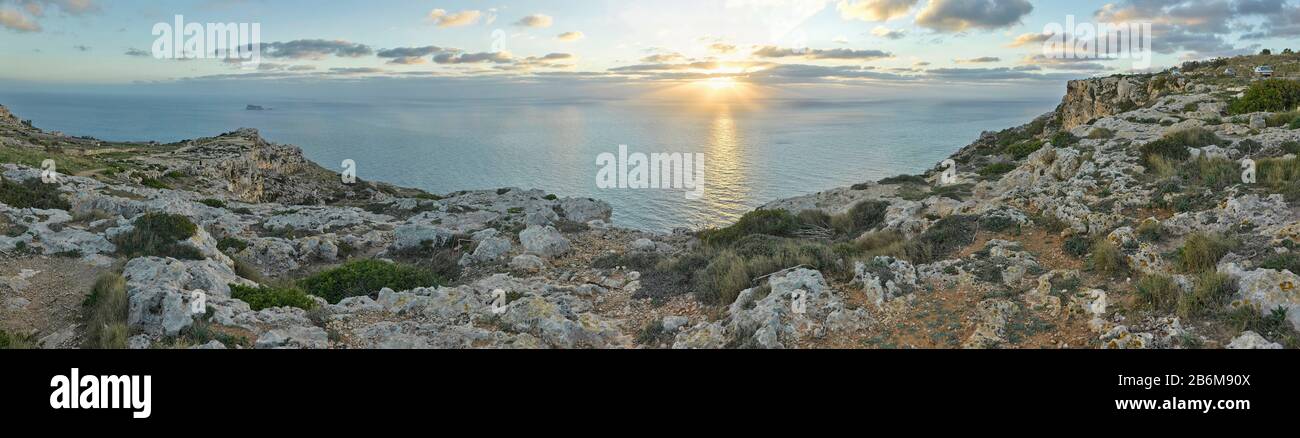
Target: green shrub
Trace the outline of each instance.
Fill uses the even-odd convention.
[[[198,202],[210,207],[217,208],[226,208],[227,206],[226,202],[218,199],[205,199]]]
[[[705,243],[711,245],[727,245],[737,241],[746,236],[757,234],[763,234],[777,236],[788,236],[799,229],[799,224],[794,215],[784,210],[756,210],[745,215],[735,224],[725,228],[702,231],[700,237]]]
[[[1172,277],[1163,274],[1147,275],[1139,280],[1135,286],[1137,303],[1141,307],[1161,312],[1167,312],[1173,310],[1179,300],[1179,289]]]
[[[1293,273],[1300,274],[1300,256],[1293,252],[1273,255],[1264,261],[1260,266],[1265,269],[1269,269],[1281,271],[1288,270]]]
[[[1196,286],[1192,292],[1181,295],[1177,304],[1177,314],[1183,318],[1190,318],[1207,315],[1227,305],[1236,292],[1236,285],[1234,280],[1228,275],[1210,271],[1203,273],[1197,278]]]
[[[333,305],[346,298],[374,294],[384,288],[401,291],[424,287],[433,287],[445,284],[445,280],[431,270],[413,266],[366,259],[349,262],[339,267],[319,273],[299,281],[298,285],[308,293],[325,299]]]
[[[1280,147],[1282,151],[1286,153],[1300,155],[1300,142],[1294,141],[1288,141],[1281,144]]]
[[[269,286],[253,287],[231,284],[230,286],[232,297],[248,303],[253,311],[258,311],[269,308],[288,307],[299,308],[305,310],[313,310],[317,305],[316,301],[300,289],[289,287],[275,287]]]
[[[1300,112],[1294,111],[1288,111],[1290,112],[1275,113],[1270,115],[1265,118],[1266,127],[1288,127],[1294,121],[1300,120]]]
[[[1215,270],[1218,262],[1221,258],[1236,247],[1236,243],[1222,235],[1203,233],[1197,233],[1189,236],[1186,240],[1183,247],[1178,250],[1178,258],[1183,270],[1189,273],[1197,273]]]
[[[1061,131],[1054,135],[1051,140],[1052,146],[1060,148],[1076,145],[1080,140],[1078,137],[1067,131]]]
[[[1141,146],[1140,150],[1143,157],[1149,163],[1150,157],[1157,156],[1176,161],[1186,161],[1190,156],[1189,148],[1199,148],[1212,145],[1224,145],[1229,144],[1211,131],[1203,128],[1192,128],[1168,133],[1160,139]]]
[[[842,235],[855,235],[877,227],[884,222],[886,212],[889,206],[889,202],[879,201],[865,201],[854,205],[847,213],[831,217],[831,226]]]
[[[1016,169],[1017,166],[1013,163],[1005,162],[1000,163],[994,163],[984,167],[977,173],[986,178],[999,177]]]
[[[740,292],[750,287],[751,282],[744,260],[733,252],[725,251],[716,257],[703,269],[697,272],[694,277],[694,283],[696,287],[696,298],[703,303],[710,304],[728,305],[734,302]]]
[[[1235,99],[1230,103],[1228,111],[1232,114],[1244,114],[1258,112],[1281,112],[1295,110],[1300,104],[1300,82],[1282,79],[1268,79],[1252,83],[1241,98]]]
[[[224,252],[231,253],[236,253],[241,252],[246,249],[249,245],[246,241],[233,237],[228,237],[221,238],[218,242],[218,249]]]
[[[927,185],[928,183],[926,179],[922,176],[914,175],[901,175],[897,176],[886,178],[879,181],[879,184],[884,185],[918,184],[923,185]]]
[[[1296,184],[1300,184],[1300,158],[1293,158],[1289,159],[1281,158],[1272,158],[1257,160],[1257,176],[1260,183],[1279,189]]]
[[[85,347],[95,349],[126,349],[129,332],[127,323],[128,313],[128,305],[125,280],[121,275],[114,273],[101,274],[94,284],[90,293],[82,304],[85,309]]]
[[[169,190],[173,187],[165,183],[160,180],[150,177],[142,177],[140,183],[142,185],[146,187],[162,190]]]
[[[27,208],[44,209],[71,210],[68,202],[60,196],[57,184],[46,184],[38,178],[33,178],[20,182],[14,182],[0,176],[0,202],[14,208],[23,209]]]
[[[1087,255],[1092,245],[1091,240],[1085,236],[1075,235],[1066,239],[1063,243],[1063,249],[1065,253],[1077,258],[1081,258]]]
[[[941,260],[954,251],[973,243],[978,229],[978,218],[973,216],[965,216],[957,215],[941,219],[912,241],[907,250],[908,255],[912,262],[918,264],[923,264]]]
[[[1287,319],[1287,309],[1279,306],[1271,311],[1266,315],[1257,307],[1250,305],[1243,305],[1234,309],[1229,313],[1227,318],[1237,332],[1252,331],[1271,341],[1281,343],[1285,349],[1295,349],[1300,348],[1300,335]]]
[[[120,254],[129,258],[153,256],[162,257],[169,257],[182,260],[200,260],[202,256],[198,249],[178,243],[193,237],[197,231],[197,227],[186,216],[154,212],[142,215],[134,221],[134,229],[118,236],[114,240]]]
[[[1107,239],[1099,239],[1092,245],[1090,261],[1092,268],[1097,272],[1106,276],[1115,277],[1125,273],[1128,269],[1126,257],[1118,247]]]
[[[1006,153],[1016,160],[1022,160],[1041,149],[1046,144],[1040,140],[1030,140],[1014,144],[1006,148]]]
[[[31,336],[11,334],[4,330],[0,330],[0,350],[10,349],[14,350],[31,349],[36,348],[36,340]]]
[[[1215,190],[1220,190],[1237,183],[1241,181],[1240,171],[1236,162],[1225,158],[1211,158],[1199,157],[1195,161],[1179,168],[1180,172],[1185,180],[1191,183]]]

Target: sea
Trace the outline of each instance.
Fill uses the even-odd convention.
[[[767,202],[898,175],[924,172],[985,132],[1019,125],[1052,110],[1060,98],[1008,98],[810,99],[792,98],[752,100],[744,102],[707,102],[564,98],[528,99],[486,98],[372,99],[316,97],[270,97],[252,102],[249,97],[6,90],[0,92],[0,103],[41,129],[116,141],[172,141],[216,135],[243,127],[255,128],[269,141],[300,146],[308,157],[325,167],[342,172],[345,160],[355,163],[358,177],[418,188],[434,193],[510,187],[540,189],[557,196],[598,198],[613,205],[615,225],[659,232],[682,227],[696,229],[726,225]],[[704,154],[702,196],[689,196],[686,188],[604,188],[597,182],[601,154],[618,154],[621,144],[631,153]],[[247,110],[249,104],[266,108],[261,111]]]

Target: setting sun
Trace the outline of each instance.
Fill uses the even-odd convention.
[[[736,88],[737,84],[735,79],[727,77],[715,77],[703,82],[704,85],[714,90],[724,90]]]

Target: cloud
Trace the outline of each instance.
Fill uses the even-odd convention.
[[[1030,66],[1042,68],[1047,68],[1055,70],[1074,71],[1092,71],[1097,72],[1110,70],[1110,68],[1094,59],[1049,57],[1041,54],[1036,54],[1024,58],[1021,62],[1022,66]]]
[[[1032,44],[1040,44],[1045,42],[1052,38],[1055,34],[1047,33],[1025,33],[1016,37],[1012,42],[1006,46],[1010,48],[1017,48],[1026,46]]]
[[[513,24],[516,26],[538,28],[548,28],[552,26],[554,21],[553,17],[542,14],[534,14],[522,18]]]
[[[896,40],[906,37],[906,31],[902,29],[893,29],[883,26],[877,26],[872,30],[872,34],[878,37],[892,40]]]
[[[774,46],[764,46],[754,51],[752,55],[761,58],[780,58],[793,57],[809,59],[836,60],[873,60],[893,57],[890,53],[878,50],[830,49],[800,49],[782,48]]]
[[[81,52],[87,52],[91,50],[92,48],[88,46],[82,45],[76,45],[72,47]]]
[[[434,57],[434,62],[438,64],[452,65],[457,64],[474,64],[483,63],[506,64],[513,62],[513,56],[508,52],[484,52],[482,53],[442,53]]]
[[[711,52],[721,54],[729,54],[733,53],[737,51],[737,46],[730,44],[718,42],[709,45],[708,47]]]
[[[42,29],[38,23],[16,9],[9,7],[0,7],[0,27],[4,27],[17,32],[40,32]]]
[[[954,33],[975,29],[994,30],[1013,26],[1021,22],[1024,17],[1032,12],[1035,7],[1026,0],[930,0],[928,4],[916,17],[916,25],[937,31]]]
[[[899,75],[894,73],[882,72],[869,67],[849,66],[823,66],[796,64],[784,64],[771,67],[748,75],[746,79],[750,82],[761,83],[773,83],[790,84],[861,80],[912,80],[912,77]]]
[[[964,82],[968,81],[975,82],[1004,81],[1035,80],[1062,80],[1079,79],[1079,75],[1075,73],[1038,73],[1038,68],[1031,66],[1019,66],[1021,67],[979,68],[947,68],[931,69],[926,71],[926,76],[933,79]]]
[[[388,64],[410,65],[421,64],[428,62],[427,57],[437,54],[444,53],[456,53],[461,51],[457,49],[452,49],[435,46],[425,46],[421,47],[404,47],[382,50],[376,54],[377,57],[389,59]]]
[[[905,16],[920,0],[860,0],[854,1],[842,0],[836,5],[842,17],[847,20],[856,19],[864,21],[886,21]]]
[[[646,63],[667,63],[678,62],[686,60],[686,57],[679,53],[674,52],[672,53],[664,53],[651,55],[641,59],[641,62]]]
[[[153,57],[152,53],[148,51],[143,50],[134,48],[129,48],[125,53],[125,55],[133,57]]]
[[[428,19],[432,21],[436,26],[441,28],[466,26],[474,24],[478,22],[482,15],[481,11],[475,10],[467,10],[454,13],[450,13],[443,9],[434,9],[428,15]]]
[[[1002,58],[996,57],[975,57],[977,58],[961,59],[955,59],[954,62],[958,64],[964,64],[987,63],[993,63],[1000,62]]]
[[[836,37],[831,41],[838,44],[847,44],[851,41],[845,36],[841,35]]]
[[[559,34],[557,37],[560,41],[571,42],[581,40],[586,38],[584,33],[580,31],[572,31]]]
[[[262,45],[262,52],[266,57],[321,60],[330,55],[348,58],[354,58],[371,55],[374,51],[367,45],[340,40],[308,39],[304,40],[296,40],[285,42],[275,42]]]
[[[332,73],[344,75],[355,75],[378,74],[389,72],[387,70],[379,68],[367,67],[336,67],[329,70]]]

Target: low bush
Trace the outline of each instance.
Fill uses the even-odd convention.
[[[232,297],[248,303],[253,311],[258,311],[269,308],[288,307],[299,308],[305,310],[313,310],[317,305],[316,301],[300,289],[292,287],[277,287],[271,286],[253,287],[231,284],[230,288]]]
[[[298,286],[308,293],[325,299],[333,305],[346,298],[374,294],[384,288],[401,291],[424,287],[434,287],[444,285],[445,280],[431,270],[414,266],[367,259],[349,262],[339,267],[316,274],[299,281]]]
[[[1091,240],[1085,236],[1075,235],[1066,239],[1063,243],[1063,251],[1067,254],[1077,258],[1082,258],[1088,254],[1092,246]]]
[[[878,184],[885,185],[918,184],[923,185],[929,184],[923,176],[913,175],[898,175],[900,176],[891,177],[880,180]]]
[[[1093,270],[1101,274],[1111,277],[1117,277],[1127,272],[1128,268],[1126,258],[1122,251],[1113,243],[1106,239],[1098,239],[1092,246],[1090,259],[1090,263]]]
[[[796,217],[787,211],[783,210],[756,210],[745,215],[735,224],[725,228],[708,230],[701,232],[699,237],[708,245],[728,245],[752,234],[763,234],[775,236],[788,236],[799,229],[799,223]]]
[[[1135,286],[1137,306],[1159,312],[1167,312],[1173,310],[1178,302],[1180,293],[1178,286],[1170,276],[1162,274],[1147,275],[1140,279]]]
[[[227,206],[226,202],[218,199],[205,199],[198,202],[210,207],[217,208],[226,208]]]
[[[236,253],[241,252],[249,246],[248,242],[238,238],[232,237],[224,237],[218,241],[218,249],[227,253]]]
[[[1022,160],[1041,149],[1046,144],[1042,141],[1036,140],[1030,140],[1023,142],[1017,143],[1006,148],[1006,152],[1013,158],[1016,160]]]
[[[974,243],[978,226],[978,217],[958,215],[944,218],[938,221],[923,233],[915,238],[907,248],[907,253],[912,262],[918,264],[923,264],[941,260],[956,250]]]
[[[1229,275],[1213,272],[1205,272],[1198,276],[1195,287],[1191,293],[1186,293],[1181,295],[1177,304],[1177,314],[1181,317],[1186,319],[1210,314],[1226,306],[1236,292],[1236,283]]]
[[[1166,134],[1160,139],[1141,146],[1140,151],[1144,159],[1149,163],[1151,157],[1157,156],[1166,158],[1175,161],[1186,161],[1190,156],[1189,148],[1198,148],[1213,145],[1227,145],[1228,143],[1209,130],[1202,128],[1191,128]]]
[[[1236,162],[1225,158],[1209,158],[1201,157],[1179,168],[1179,172],[1186,182],[1214,190],[1220,190],[1237,183],[1241,182],[1241,172]]]
[[[187,240],[196,234],[198,227],[185,216],[155,212],[142,215],[135,220],[133,229],[114,238],[113,242],[117,245],[119,254],[129,258],[153,256],[162,257],[169,257],[182,260],[199,260],[203,257],[197,248],[180,244],[180,241]]]
[[[1054,135],[1051,140],[1052,145],[1058,148],[1069,147],[1077,144],[1080,140],[1078,137],[1067,131],[1061,131]]]
[[[27,208],[44,209],[71,210],[68,202],[60,196],[57,184],[46,184],[38,178],[33,178],[20,182],[15,182],[0,176],[0,202],[14,208],[23,209]]]
[[[4,330],[0,330],[0,350],[4,350],[9,349],[13,350],[32,349],[36,348],[36,341],[33,337],[16,334],[12,334]]]
[[[1252,83],[1241,98],[1231,101],[1228,110],[1230,114],[1244,114],[1258,112],[1278,112],[1294,110],[1300,103],[1300,82],[1282,79],[1267,79]]]
[[[1205,233],[1196,233],[1189,236],[1184,243],[1183,247],[1178,250],[1178,259],[1183,270],[1189,273],[1199,273],[1215,270],[1218,262],[1222,257],[1236,247],[1236,243],[1230,239],[1221,235]]]
[[[889,203],[882,201],[864,201],[855,205],[845,214],[833,216],[830,221],[833,228],[842,235],[855,236],[863,232],[877,227],[884,222]]]
[[[1016,169],[1017,166],[1013,163],[1005,162],[1000,163],[994,163],[984,167],[977,172],[983,177],[988,178],[1000,177]]]
[[[128,305],[125,278],[115,273],[107,273],[100,276],[93,285],[91,292],[82,303],[85,310],[85,347],[95,349],[126,349],[129,332],[127,323],[128,313]]]

